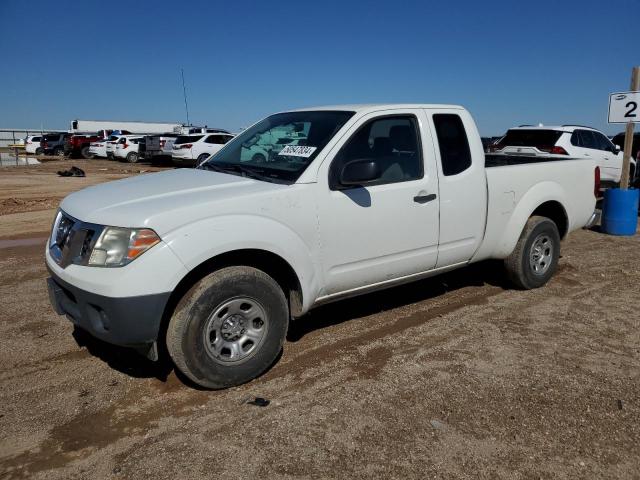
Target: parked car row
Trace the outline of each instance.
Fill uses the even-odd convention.
[[[504,136],[488,146],[487,152],[498,155],[515,156],[521,155],[537,157],[541,159],[554,159],[558,160],[575,159],[592,159],[599,168],[603,185],[612,185],[620,182],[622,174],[623,153],[619,142],[624,142],[624,134],[617,135],[615,143],[601,132],[593,128],[575,125],[549,126],[531,126],[527,125],[509,129]],[[635,138],[632,154],[629,177],[632,184],[638,184],[637,158],[640,138]]]

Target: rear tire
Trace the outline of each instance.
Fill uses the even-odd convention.
[[[135,152],[130,152],[126,157],[126,161],[129,163],[137,163],[139,158],[138,154]]]
[[[546,284],[556,271],[560,253],[560,236],[556,224],[548,218],[539,216],[532,216],[527,221],[514,250],[505,260],[505,265],[508,277],[518,288],[525,289],[538,288]]]
[[[40,146],[39,148],[36,148],[35,153],[35,155],[41,155],[43,154],[43,150]]]
[[[197,158],[197,162],[196,160],[197,165],[198,165],[206,160],[210,155],[206,153],[202,153],[204,154],[200,154]]]
[[[81,152],[80,150],[81,157],[85,159],[89,159],[93,158],[93,156],[89,151],[90,146],[84,146],[86,147],[82,147]]]
[[[243,266],[235,266],[221,269],[207,276],[195,284],[180,300],[169,322],[166,337],[167,349],[177,368],[196,384],[209,389],[220,389],[242,384],[256,378],[271,366],[281,352],[288,326],[289,313],[286,298],[280,286],[267,274],[254,268]]]
[[[56,147],[53,152],[53,155],[58,156],[63,156],[64,152],[64,151],[63,147]]]

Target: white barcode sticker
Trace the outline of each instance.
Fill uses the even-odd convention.
[[[306,158],[310,157],[317,148],[312,146],[298,146],[286,145],[277,155],[287,156],[291,156],[302,157]]]

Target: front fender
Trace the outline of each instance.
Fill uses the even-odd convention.
[[[316,273],[320,271],[314,264],[312,252],[313,238],[304,240],[291,228],[273,219],[258,216],[237,214],[209,218],[181,227],[167,234],[163,239],[175,253],[189,271],[206,261],[221,254],[239,250],[250,249],[263,250],[279,256],[293,268],[301,285],[303,297],[303,311],[307,311],[317,296],[320,289],[321,280]]]

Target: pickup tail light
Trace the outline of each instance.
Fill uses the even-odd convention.
[[[601,175],[600,168],[596,165],[594,172],[594,195],[596,199],[599,198],[600,194],[601,182]]]

